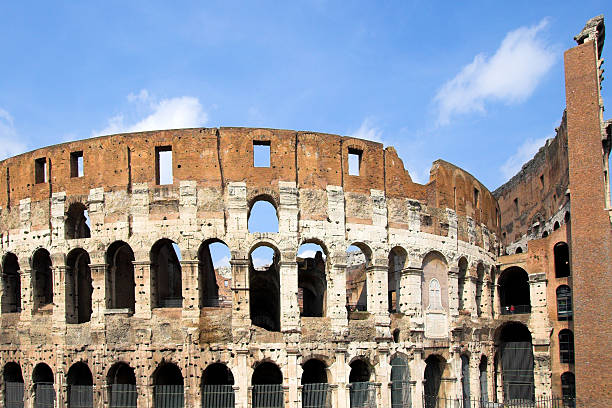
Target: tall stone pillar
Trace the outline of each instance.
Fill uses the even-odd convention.
[[[404,270],[402,275],[401,286],[402,295],[400,307],[401,312],[412,318],[422,318],[422,289],[421,282],[423,273],[422,268],[411,267]]]
[[[28,322],[31,321],[33,310],[33,300],[32,275],[33,271],[29,268],[25,268],[21,267],[23,268],[19,271],[21,287],[21,313],[20,320]],[[20,265],[29,265],[20,260]]]
[[[183,302],[182,319],[191,319],[195,321],[199,320],[199,297],[198,260],[186,260],[184,259],[180,261],[182,274],[182,288]]]
[[[337,386],[337,394],[336,407],[341,408],[345,408],[350,406],[350,398],[348,386],[349,375],[348,374],[348,368],[346,360],[346,346],[343,344],[339,344],[335,353],[335,362],[333,366],[334,370],[333,376],[336,380]]]
[[[346,290],[346,255],[342,256],[337,254],[330,257],[330,267],[328,272],[327,303],[326,316],[330,318],[332,330],[337,333],[341,333],[343,329],[347,327]]]
[[[298,373],[298,367],[297,360],[299,356],[299,351],[296,347],[295,349],[287,349],[287,375],[288,399],[289,403],[287,407],[290,408],[298,408],[302,405],[299,404],[300,400],[298,394],[298,384],[301,377]]]
[[[137,318],[146,319],[150,319],[152,314],[151,309],[152,309],[151,286],[151,264],[149,260],[145,260],[143,261],[133,261],[134,269],[135,291],[135,311],[134,316]]]
[[[465,309],[471,312],[470,313],[471,317],[477,317],[476,291],[477,283],[477,278],[471,275],[465,277],[465,288],[464,290],[466,294]]]
[[[66,326],[66,300],[65,293],[66,265],[60,265],[52,267],[53,275],[53,328],[61,328]]]
[[[235,344],[249,339],[249,332],[251,324],[249,304],[249,279],[248,274],[249,264],[247,259],[240,259],[233,254],[230,262],[232,269],[232,292],[233,296],[232,303],[232,331]]]
[[[422,349],[420,350],[415,350],[412,361],[409,363],[410,368],[411,380],[415,381],[411,391],[412,408],[423,408],[424,377],[424,372],[425,364],[422,358]]]
[[[248,358],[249,352],[247,348],[242,348],[237,350],[236,354],[237,366],[237,375],[234,376],[235,380],[235,400],[236,408],[247,408],[249,405],[250,397],[249,393],[250,373],[248,369]]]
[[[389,386],[391,375],[391,369],[389,359],[389,349],[387,344],[383,343],[379,343],[378,349],[379,357],[379,363],[376,372],[376,382],[379,386],[379,398],[377,402],[377,406],[386,407],[391,407],[390,392]]]
[[[99,328],[104,326],[104,313],[106,306],[105,300],[106,284],[106,271],[107,265],[104,263],[92,263],[89,265],[91,274],[93,290],[92,295],[92,309],[91,322],[92,328],[97,327]]]
[[[300,312],[297,299],[298,287],[298,268],[296,260],[290,261],[281,260],[278,264],[280,280],[280,324],[282,332],[296,332],[300,330]]]
[[[451,317],[458,317],[458,308],[459,304],[458,293],[458,281],[459,273],[457,267],[451,267],[448,273],[448,296],[449,304],[448,302],[449,309],[449,313]]]
[[[391,338],[390,328],[390,318],[388,310],[388,265],[380,265],[384,262],[387,263],[387,260],[375,260],[373,265],[367,268],[367,279],[368,311],[374,315],[376,328],[377,338]]]

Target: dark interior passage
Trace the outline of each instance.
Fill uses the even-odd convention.
[[[251,253],[249,265],[250,311],[250,315],[253,325],[257,326],[270,331],[280,331],[280,279],[278,265],[278,253],[270,248],[266,247],[259,247]],[[273,252],[271,259],[254,256],[256,251],[263,254],[266,252]],[[264,265],[257,265],[260,261]]]
[[[128,365],[124,363],[117,363],[111,367],[108,373],[107,378],[110,406],[112,408],[135,408],[137,404],[137,397],[136,380],[134,370]]]
[[[501,354],[501,359],[502,381],[505,401],[510,401],[514,400],[533,401],[535,396],[534,381],[534,360],[532,346],[532,337],[527,327],[520,323],[514,322],[510,322],[504,326],[501,330],[499,338],[499,346]]]
[[[298,299],[301,317],[320,317],[324,316],[325,305],[326,301],[326,291],[327,285],[325,269],[325,262],[321,251],[317,251],[313,257],[302,258],[298,257],[297,261],[298,265],[298,286],[299,290]]]
[[[51,309],[47,307],[53,303],[53,281],[52,264],[49,252],[42,248],[34,253],[32,261],[32,269],[33,305],[33,311],[36,313],[44,310]]]
[[[10,313],[19,312],[21,309],[21,280],[19,270],[20,270],[17,257],[15,254],[8,252],[4,257],[2,265],[2,284],[1,313]]]
[[[72,203],[69,208],[66,214],[65,227],[65,239],[69,239],[90,238],[91,235],[89,226],[87,224],[88,220],[86,214],[87,209],[85,205],[81,203]]]
[[[169,363],[162,363],[156,370],[153,375],[154,385],[154,408],[182,408],[184,405],[184,382],[182,374],[180,370],[175,364]]]
[[[135,307],[135,291],[134,268],[133,263],[135,259],[134,254],[130,246],[126,243],[122,241],[117,241],[109,246],[106,255],[107,270],[106,275],[106,307],[109,309],[126,309],[134,311]]]
[[[91,372],[86,363],[79,362],[72,365],[69,370],[67,375],[68,391],[68,407],[80,408],[93,407],[93,380]]]
[[[90,266],[90,258],[87,252],[82,249],[75,249],[68,254],[67,259],[66,279],[65,283],[66,289],[65,293],[66,301],[66,319],[67,323],[82,323],[90,321],[92,310],[92,297],[93,287]]]
[[[519,267],[512,267],[505,270],[498,279],[500,304],[502,314],[527,313],[531,313],[529,278],[527,272]]]
[[[154,244],[151,250],[151,269],[152,291],[152,306],[161,308],[168,307],[178,308],[182,306],[183,299],[182,294],[182,271],[179,259],[180,254],[177,253],[175,243],[168,239],[161,239]]]

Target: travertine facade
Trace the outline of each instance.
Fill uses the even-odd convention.
[[[0,215],[2,259],[2,298],[0,364],[4,369],[2,401],[12,398],[9,384],[24,382],[26,407],[41,399],[45,383],[52,383],[56,407],[74,403],[76,386],[86,386],[95,407],[113,405],[114,384],[136,384],[138,407],[166,406],[155,395],[169,390],[168,385],[179,386],[187,407],[204,406],[207,384],[230,384],[237,407],[252,407],[260,384],[281,384],[283,405],[297,408],[307,399],[308,383],[328,382],[327,403],[336,408],[348,407],[357,383],[369,382],[368,402],[383,407],[392,406],[392,388],[399,383],[404,406],[424,406],[423,395],[454,399],[469,397],[501,402],[509,396],[548,397],[561,394],[556,344],[549,333],[559,327],[550,281],[550,255],[557,240],[570,241],[565,214],[569,209],[566,116],[557,136],[546,148],[556,160],[544,182],[547,196],[523,194],[525,175],[492,194],[469,173],[441,160],[434,163],[428,185],[414,184],[394,149],[374,142],[334,135],[283,130],[234,128],[171,130],[107,136],[43,148],[0,162]],[[220,240],[231,249],[231,305],[219,303],[219,277],[213,270],[207,245]],[[347,288],[347,248],[357,245],[364,255],[365,311],[352,309],[351,290]],[[505,377],[503,351],[525,340],[529,345],[528,384],[513,391],[507,387],[520,379]],[[252,206],[261,200],[274,204],[278,217],[278,233],[249,232],[247,224]],[[274,263],[263,269],[252,266],[251,251],[265,245],[275,250]],[[164,152],[172,152],[172,183],[160,186],[160,156]],[[306,261],[297,258],[298,248],[306,242],[320,245],[326,256]],[[270,167],[254,167],[253,148],[260,145],[270,146]],[[529,214],[513,206],[514,195],[535,198]],[[318,291],[312,298],[298,296],[306,281]],[[546,238],[534,240],[534,224],[551,232]],[[219,363],[230,369],[233,380],[219,377]],[[349,159],[358,158],[358,175],[349,174]],[[215,364],[214,376],[204,370]]]

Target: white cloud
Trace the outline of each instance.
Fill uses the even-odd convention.
[[[213,264],[215,268],[224,267],[229,267],[230,265],[230,260],[228,256],[224,256],[220,258],[213,260]]]
[[[516,152],[511,156],[500,166],[500,170],[506,180],[509,179],[521,170],[523,164],[530,160],[546,142],[547,138],[543,138],[533,139],[529,139],[519,146]]]
[[[267,267],[267,266],[271,265],[271,261],[268,259],[254,257],[253,259],[252,257],[252,262],[254,267],[257,268]]]
[[[0,160],[22,153],[26,150],[26,145],[19,140],[21,140],[16,130],[12,116],[4,109],[0,108]]]
[[[373,141],[383,143],[382,132],[379,128],[374,125],[372,118],[366,117],[362,122],[359,128],[355,131],[349,134],[351,137]]]
[[[185,96],[163,99],[158,101],[150,95],[148,91],[143,89],[138,94],[130,93],[127,97],[128,102],[136,108],[144,109],[147,114],[143,119],[127,120],[126,117],[133,116],[123,112],[110,118],[105,128],[99,131],[94,131],[92,135],[104,135],[127,132],[135,132],[152,130],[199,127],[205,125],[208,121],[208,115],[204,110],[198,98],[190,96]],[[137,123],[127,123],[135,121]]]
[[[508,33],[494,55],[489,58],[483,54],[477,55],[471,63],[467,65],[452,79],[444,84],[433,99],[438,108],[438,125],[447,125],[454,115],[476,112],[485,112],[485,106],[486,102],[499,101],[510,104],[523,101],[530,96],[540,82],[553,65],[557,54],[552,46],[542,39],[540,34],[548,24],[548,20],[544,19],[533,27],[521,27]]]

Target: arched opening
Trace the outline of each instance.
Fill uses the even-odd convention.
[[[110,245],[106,253],[106,262],[107,266],[106,277],[106,307],[109,309],[126,309],[133,312],[135,308],[135,291],[134,268],[133,263],[135,259],[134,254],[130,246],[126,243],[122,241],[116,241]]]
[[[542,238],[544,238],[548,237],[549,234],[548,231],[544,231],[542,234]]]
[[[523,251],[522,246],[521,248],[520,246],[516,248],[515,254],[519,254],[523,253]]]
[[[429,252],[422,261],[423,273],[422,288],[423,302],[428,312],[436,312],[441,313],[447,310],[448,306],[448,292],[443,293],[442,288],[448,288],[448,265],[443,255],[437,252]]]
[[[391,408],[400,408],[411,407],[411,393],[410,374],[408,362],[405,358],[396,355],[391,361]]]
[[[467,311],[468,298],[469,296],[466,285],[468,263],[466,257],[461,257],[458,262],[458,307],[459,311]]]
[[[478,317],[482,316],[483,310],[484,309],[483,304],[483,298],[484,298],[483,294],[485,279],[485,271],[483,263],[478,263],[477,268],[476,291],[475,295],[477,314]]]
[[[561,382],[562,396],[564,400],[566,406],[573,406],[572,403],[576,396],[575,383],[575,375],[571,372],[566,372],[561,375]]]
[[[498,281],[499,295],[501,310],[501,314],[505,315],[510,314],[531,313],[529,278],[527,272],[523,269],[519,267],[511,267],[503,271]]]
[[[65,218],[65,239],[69,239],[90,238],[90,223],[87,208],[84,204],[76,202],[70,205]]]
[[[396,313],[400,311],[401,293],[401,281],[402,273],[405,269],[408,258],[405,250],[400,247],[394,247],[390,252],[388,262],[388,307],[390,313]]]
[[[424,373],[424,396],[425,408],[437,408],[439,399],[444,399],[444,389],[441,387],[442,375],[445,369],[446,364],[446,360],[442,357],[438,355],[429,355],[425,361],[426,365]]]
[[[90,266],[90,258],[87,252],[80,247],[71,251],[67,257],[67,265],[65,282],[66,318],[66,323],[82,323],[90,321],[92,312],[92,297],[93,287]]]
[[[235,406],[234,383],[234,378],[230,369],[225,364],[219,363],[213,363],[204,370],[202,377],[201,391],[202,395],[202,408],[232,408]]]
[[[535,396],[534,381],[534,360],[532,346],[532,337],[528,328],[523,324],[516,322],[510,322],[499,328],[498,345],[501,357],[501,370],[504,399],[506,403],[525,401],[534,401]]]
[[[53,372],[47,364],[43,363],[38,363],[33,370],[32,378],[34,385],[34,404],[36,408],[54,408],[55,394]]]
[[[266,244],[262,244],[249,253],[249,292],[250,298],[249,303],[251,320],[253,325],[260,327],[269,331],[280,331],[280,287],[279,260],[280,256],[276,249]]]
[[[284,405],[284,394],[282,385],[283,381],[283,376],[281,371],[276,364],[269,362],[264,362],[257,365],[252,376],[252,402],[253,408],[282,408]]]
[[[151,295],[153,308],[178,308],[182,307],[183,300],[182,291],[182,271],[180,261],[180,251],[176,243],[168,239],[161,239],[154,244],[150,252],[151,268]]]
[[[553,230],[555,231],[559,229],[560,227],[560,225],[558,221],[555,221],[554,225],[553,223]]]
[[[393,330],[392,335],[394,343],[399,343],[400,341],[400,330],[401,329],[397,328]]]
[[[470,389],[470,367],[469,357],[464,354],[460,356],[461,362],[461,381],[463,400],[463,407],[469,407],[470,405],[471,394]]]
[[[329,392],[329,388],[326,367],[325,363],[317,359],[311,359],[302,365],[303,371],[301,380],[302,390],[302,408],[326,408],[331,407],[331,392]]]
[[[136,385],[136,380],[134,370],[127,363],[120,362],[113,365],[109,370],[107,377],[107,381],[110,405],[111,408],[136,408],[138,395]]]
[[[568,211],[566,211],[564,217],[564,222],[566,223],[570,222],[570,212]]]
[[[558,320],[562,321],[567,320],[572,320],[573,316],[572,303],[572,295],[571,288],[567,285],[560,285],[556,291]]]
[[[568,329],[564,329],[559,332],[558,338],[559,340],[560,363],[570,364],[574,364],[574,337],[572,331]]]
[[[184,407],[184,392],[183,377],[181,371],[175,364],[162,362],[158,367],[153,374],[153,378],[154,408],[180,408]]]
[[[34,254],[32,260],[32,276],[33,280],[32,284],[33,290],[33,312],[35,313],[52,312],[53,294],[53,282],[52,263],[50,255],[48,251],[40,247]]]
[[[371,253],[370,249],[364,244],[353,244],[347,248],[346,275],[346,303],[349,314],[349,319],[356,317],[355,312],[362,312],[368,310],[367,268],[370,266]]]
[[[202,243],[198,252],[198,275],[200,292],[199,297],[200,308],[205,307],[231,307],[232,295],[231,289],[232,275],[230,264],[231,254],[227,245],[220,240],[212,239]]]
[[[84,362],[79,362],[72,365],[69,370],[67,375],[68,393],[68,408],[89,408],[93,407],[93,378],[89,367]]]
[[[5,365],[3,370],[4,392],[4,406],[7,408],[24,408],[24,382],[20,365],[14,362],[10,362]]]
[[[555,276],[557,278],[568,277],[570,276],[569,253],[569,249],[568,245],[564,242],[558,242],[554,247]]]
[[[266,196],[261,196],[256,198],[251,202],[251,206],[249,208],[247,225],[249,233],[260,232],[258,233],[267,232],[277,233],[279,229],[278,214],[272,199]]]
[[[368,408],[372,408],[376,407],[376,392],[374,383],[370,381],[372,371],[369,364],[365,361],[361,359],[357,359],[350,363],[350,372],[349,376],[350,388],[350,401],[351,407]]]
[[[300,246],[297,256],[298,272],[298,301],[301,317],[322,317],[325,315],[327,282],[326,273],[326,256],[324,250],[320,245],[312,243],[307,243]]]
[[[1,301],[1,313],[13,313],[21,311],[21,285],[18,260],[16,255],[9,252],[4,257],[2,264],[2,287],[3,289]]]
[[[480,360],[479,367],[479,375],[480,397],[480,402],[488,402],[488,385],[487,370],[488,362],[487,357],[483,355]]]

